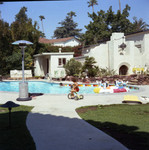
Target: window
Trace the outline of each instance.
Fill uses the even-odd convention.
[[[58,61],[58,65],[61,66],[65,65],[66,63],[66,58],[59,58]]]

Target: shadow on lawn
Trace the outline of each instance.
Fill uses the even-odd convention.
[[[31,137],[30,133],[27,128],[26,124],[26,120],[28,113],[28,111],[19,111],[11,112],[11,128],[9,125],[10,121],[9,120],[9,116],[8,109],[0,109],[0,149],[7,150],[35,150],[35,144],[32,137]]]
[[[115,123],[107,122],[102,123],[102,122],[95,121],[91,120],[87,120],[88,123],[92,125],[97,127],[99,129],[111,136],[120,142],[128,148],[132,150],[149,150],[149,133],[145,132],[141,132],[137,131],[138,129],[138,127],[134,126],[119,125]]]
[[[36,150],[34,149],[46,150],[97,150],[101,147],[108,150],[109,148],[113,147],[114,150],[124,149],[123,145],[119,144],[118,142],[114,140],[110,137],[103,133],[81,119],[75,118],[71,118],[62,116],[58,116],[47,114],[34,113],[26,111],[15,111],[11,113],[12,117],[12,128],[10,129],[8,128],[9,122],[8,113],[5,109],[0,115],[0,149],[7,150]]]
[[[90,120],[88,120],[88,123],[77,118],[72,118],[60,116],[56,116],[47,114],[31,113],[26,112],[28,111],[18,111],[16,112],[12,112],[12,129],[8,129],[8,113],[0,113],[0,149],[15,150],[33,150],[38,149],[49,150],[49,147],[54,150],[68,149],[73,150],[84,150],[101,149],[98,147],[104,147],[104,149],[108,149],[112,145],[110,140],[109,144],[108,141],[104,139],[108,136],[104,135],[100,138],[97,135],[101,134],[101,131],[97,132],[99,131],[95,128],[90,126],[88,129],[89,123],[115,138],[127,147],[132,150],[149,150],[149,133],[141,132],[136,131],[138,128],[134,126],[119,125],[114,123],[108,122],[103,123]],[[30,134],[30,132],[34,139],[34,142]],[[118,146],[115,150],[120,149]],[[35,146],[35,140],[36,144],[36,149]],[[44,147],[48,145],[48,147]],[[30,131],[29,133],[28,128]]]

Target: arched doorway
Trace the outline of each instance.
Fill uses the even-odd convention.
[[[128,71],[128,67],[126,65],[122,65],[119,69],[119,75],[127,75]]]

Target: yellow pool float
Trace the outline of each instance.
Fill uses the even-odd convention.
[[[96,93],[99,93],[100,92],[100,88],[94,88],[94,90],[92,90]]]

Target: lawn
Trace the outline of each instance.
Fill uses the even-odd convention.
[[[95,106],[83,107],[76,109],[77,113],[81,116],[81,118],[85,120],[89,123],[113,137],[119,141],[129,149],[134,150],[149,150],[149,104],[135,105],[119,104],[121,105],[112,105],[100,106],[102,105]]]
[[[35,144],[27,128],[26,123],[26,119],[28,114],[31,110],[34,107],[22,106],[18,106],[20,107],[13,108],[11,112],[11,129],[9,126],[9,116],[8,109],[0,107],[0,149],[5,150],[35,150]]]

